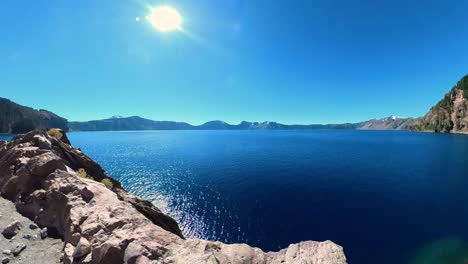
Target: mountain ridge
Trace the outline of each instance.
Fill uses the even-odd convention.
[[[0,98],[0,133],[24,133],[39,128],[59,128],[64,130],[68,130],[68,120],[49,111],[42,109],[37,110],[30,107],[23,106],[5,98]]]
[[[71,122],[64,118],[44,109],[37,110],[30,107],[20,105],[0,96],[0,133],[22,133],[39,128],[59,128],[65,131],[128,131],[151,130],[257,130],[328,129],[375,130],[408,130],[420,132],[464,133],[468,133],[468,75],[464,75],[448,93],[423,116],[418,118],[391,116],[354,123],[330,124],[296,124],[288,125],[270,121],[256,122],[243,121],[238,124],[230,124],[220,120],[209,121],[200,125],[192,125],[186,122],[166,121],[159,121],[148,119],[138,116],[125,117],[121,116],[115,116],[105,119],[80,122],[75,121]]]
[[[119,116],[118,118],[111,118],[81,122],[69,122],[70,130],[73,131],[117,131],[150,130],[299,130],[322,129],[349,129],[372,130],[404,130],[409,128],[409,124],[412,124],[414,118],[402,118],[391,116],[380,119],[372,119],[367,121],[355,123],[331,124],[296,124],[288,125],[276,122],[270,121],[257,122],[243,121],[238,124],[230,124],[221,120],[215,120],[206,122],[200,125],[192,125],[186,122],[166,121],[157,121],[136,116],[126,117]]]
[[[65,131],[131,131],[154,130],[300,130],[323,129],[348,129],[371,130],[404,130],[408,129],[415,119],[411,118],[403,118],[392,116],[380,119],[373,119],[366,121],[355,123],[329,124],[293,124],[289,125],[271,121],[256,122],[243,121],[238,124],[230,124],[221,120],[215,120],[206,122],[200,125],[192,125],[186,122],[166,121],[158,121],[136,116],[125,117],[116,115],[106,119],[86,121],[81,122],[75,121],[70,121],[51,112],[43,109],[36,110],[29,107],[20,105],[4,98],[0,98],[0,133],[23,133],[40,128],[59,128]]]

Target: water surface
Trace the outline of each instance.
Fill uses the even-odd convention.
[[[350,264],[431,263],[426,260],[417,260],[429,245],[441,243],[453,247],[454,241],[461,241],[458,245],[465,245],[468,238],[468,161],[468,136],[387,131],[314,130],[310,131],[161,131],[139,132],[86,132],[69,134],[70,140],[103,166],[109,175],[121,181],[129,191],[153,202],[163,210],[178,220],[185,235],[233,243],[248,243],[266,250],[276,250],[303,240],[331,240],[343,246]],[[466,251],[463,247],[456,258],[462,264]]]
[[[8,134],[0,134],[0,140],[6,141],[10,140],[13,136],[14,135]]]

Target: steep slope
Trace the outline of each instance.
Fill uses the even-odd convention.
[[[44,110],[37,110],[17,104],[5,98],[0,98],[0,133],[22,133],[39,128],[60,128],[68,131],[67,120],[51,112]]]
[[[468,133],[468,75],[466,75],[445,95],[443,99],[430,109],[428,113],[418,120],[415,123],[411,128],[414,131],[438,132],[449,133]]]
[[[409,130],[416,120],[417,119],[411,118],[405,118],[394,116],[390,116],[385,118],[379,119],[374,119],[360,123],[357,127],[357,129],[364,130]]]
[[[227,244],[198,239],[185,240],[181,235],[176,222],[162,213],[150,203],[129,194],[121,187],[120,183],[107,176],[99,165],[75,148],[42,131],[36,130],[24,135],[18,135],[9,142],[0,142],[0,195],[14,202],[19,213],[35,221],[41,228],[46,227],[51,234],[64,239],[64,263],[116,264],[125,263],[132,264],[155,263],[201,263],[262,264],[275,263],[346,264],[346,258],[341,247],[330,241],[321,242],[307,241],[294,244],[278,252],[267,252],[242,244]]]

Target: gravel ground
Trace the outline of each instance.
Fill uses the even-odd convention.
[[[60,261],[64,244],[62,240],[49,238],[41,239],[40,228],[31,229],[30,225],[34,223],[30,220],[20,215],[16,210],[14,204],[7,200],[0,198],[0,233],[9,225],[17,220],[21,223],[22,227],[16,236],[10,239],[5,238],[4,235],[0,234],[0,264],[10,263],[15,264],[19,263],[30,264],[49,264],[60,263]],[[15,257],[13,253],[19,244],[20,248],[26,246],[22,252]],[[8,251],[11,251],[10,255]]]

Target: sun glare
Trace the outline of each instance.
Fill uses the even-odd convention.
[[[147,18],[152,25],[158,30],[164,32],[172,31],[173,30],[180,29],[182,22],[182,18],[178,11],[172,7],[166,6],[157,7],[152,9],[150,14]]]

